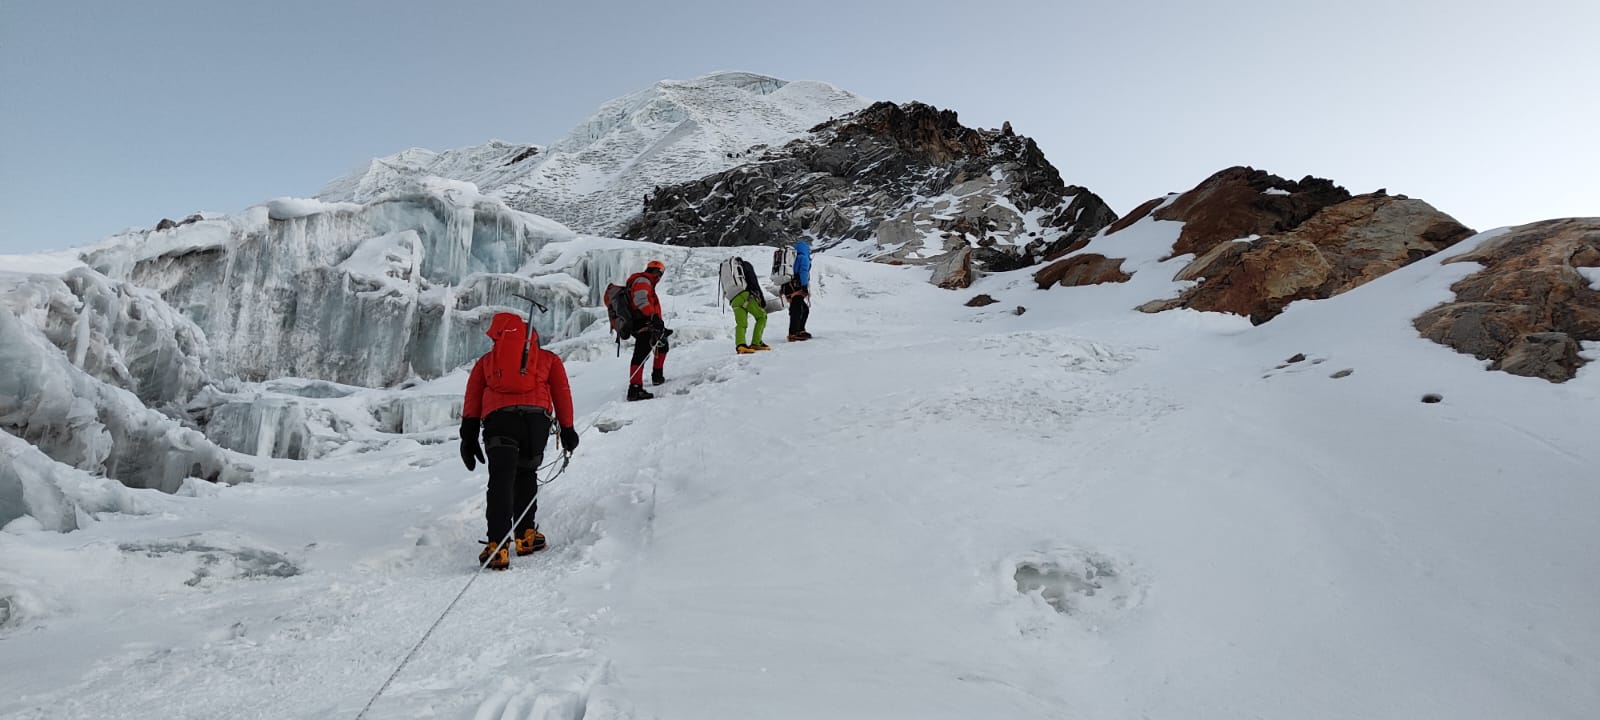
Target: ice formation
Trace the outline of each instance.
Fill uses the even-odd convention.
[[[0,432],[0,497],[0,528],[23,516],[30,516],[43,529],[62,532],[78,529],[86,516],[98,512],[135,512],[138,508],[136,497],[130,490],[114,480],[96,476],[54,461],[36,448],[7,432]]]
[[[363,386],[391,385],[413,375],[435,377],[482,351],[481,327],[487,316],[477,305],[523,306],[511,293],[542,290],[514,276],[530,255],[549,242],[572,237],[572,232],[556,223],[508,209],[503,203],[479,195],[469,184],[431,178],[367,205],[280,200],[233,216],[119,239],[88,251],[84,260],[108,276],[152,289],[196,324],[208,340],[217,374],[253,382],[292,375]]]
[[[82,470],[114,478],[130,486],[175,491],[187,476],[232,482],[248,478],[249,467],[237,463],[202,434],[146,406],[133,392],[95,377],[74,362],[92,355],[115,358],[115,353],[103,346],[81,352],[76,359],[49,341],[45,332],[11,307],[0,308],[0,365],[8,370],[0,376],[0,429],[32,444],[59,462]],[[71,338],[80,347],[91,343],[93,336],[85,332]],[[7,292],[7,298],[28,297],[26,293]]]
[[[0,318],[1,358],[19,370],[0,381],[0,423],[59,462],[135,486],[174,491],[187,477],[231,481],[249,476],[242,455],[301,459],[325,456],[351,443],[366,446],[453,428],[460,411],[459,390],[421,393],[398,389],[460,369],[487,349],[482,331],[493,312],[528,313],[544,345],[572,339],[603,319],[602,290],[655,258],[667,259],[681,273],[690,253],[641,243],[577,236],[557,223],[515,211],[459,182],[428,178],[399,194],[366,205],[283,198],[239,213],[111,239],[82,253],[87,264],[54,274],[5,274],[6,317]]]

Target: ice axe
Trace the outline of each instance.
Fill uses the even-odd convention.
[[[514,296],[530,303],[527,320],[527,330],[522,354],[519,374],[526,375],[528,366],[528,360],[531,350],[531,345],[534,334],[532,322],[534,308],[538,308],[540,312],[548,312],[548,308],[534,299],[518,293],[513,293]]]

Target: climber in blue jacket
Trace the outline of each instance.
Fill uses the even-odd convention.
[[[810,244],[805,240],[799,240],[794,245],[796,252],[792,279],[781,288],[789,303],[790,324],[787,338],[790,342],[808,340],[813,336],[805,329],[810,310],[809,272],[811,265]]]

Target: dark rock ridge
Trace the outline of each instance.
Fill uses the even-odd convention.
[[[879,102],[861,111],[815,126],[806,137],[760,152],[752,162],[695,181],[660,187],[645,198],[642,213],[622,231],[626,238],[689,246],[776,245],[807,237],[818,250],[830,248],[888,262],[931,263],[964,248],[971,248],[978,269],[1000,271],[1026,267],[1057,251],[1087,240],[1118,217],[1099,197],[1079,186],[1067,186],[1033,141],[1009,130],[980,130],[961,126],[955,112],[917,103]]]
[[[1471,251],[1444,262],[1482,262],[1484,269],[1451,285],[1457,297],[1416,317],[1413,325],[1425,337],[1481,359],[1492,361],[1489,368],[1559,383],[1572,378],[1585,361],[1580,354],[1582,341],[1600,341],[1600,290],[1595,289],[1600,270],[1593,270],[1587,278],[1578,268],[1600,268],[1600,218],[1574,218],[1543,221],[1520,226],[1483,243]]]

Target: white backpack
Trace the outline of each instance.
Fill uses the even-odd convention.
[[[726,301],[730,302],[739,294],[747,289],[748,283],[742,264],[736,256],[723,262],[720,267],[719,288]]]
[[[778,249],[774,253],[770,277],[771,281],[780,287],[793,279],[795,264],[797,260],[797,252],[792,244]]]

